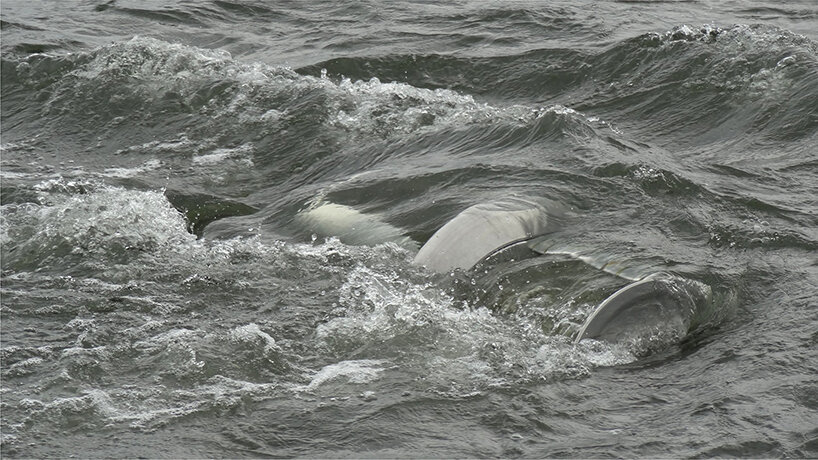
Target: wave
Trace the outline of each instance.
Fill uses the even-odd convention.
[[[723,144],[730,142],[767,142],[811,136],[818,124],[812,113],[818,98],[818,64],[814,58],[816,45],[807,39],[772,27],[748,26],[694,28],[682,26],[662,34],[647,34],[620,42],[602,51],[541,49],[514,56],[486,58],[399,55],[371,58],[342,58],[299,69],[236,61],[226,52],[201,49],[139,37],[92,51],[61,56],[38,54],[22,58],[3,57],[4,124],[7,138],[13,142],[37,136],[46,152],[68,143],[77,151],[93,146],[99,152],[127,152],[135,146],[156,141],[186,139],[194,144],[182,154],[207,157],[220,147],[253,149],[261,157],[250,160],[287,176],[352,144],[401,141],[414,134],[413,149],[442,143],[449,149],[466,150],[478,145],[493,147],[523,146],[558,136],[580,136],[605,139],[605,143],[624,143],[616,134],[596,132],[611,126],[592,122],[598,116],[613,119],[644,140],[677,145]],[[475,95],[490,100],[502,95],[505,100],[542,100],[543,105],[495,105],[475,99]],[[457,80],[465,75],[475,81],[470,85]],[[122,132],[129,125],[139,125],[141,129]],[[50,143],[40,133],[53,133]]]
[[[674,143],[696,131],[698,141],[720,141],[743,134],[735,125],[746,131],[761,131],[776,139],[798,138],[815,132],[815,120],[803,115],[812,113],[818,94],[818,62],[815,58],[817,45],[807,38],[774,27],[741,25],[722,27],[708,25],[696,28],[684,25],[663,33],[649,33],[616,43],[600,51],[576,49],[537,49],[518,55],[495,57],[464,57],[445,55],[398,55],[334,59],[299,69],[300,73],[315,74],[320,68],[355,79],[374,74],[385,80],[405,81],[419,87],[446,88],[490,98],[545,101],[564,104],[568,101],[579,110],[619,119],[623,116],[639,122],[629,124],[647,139],[671,134]],[[734,132],[724,132],[729,122]]]
[[[610,131],[608,124],[564,106],[493,105],[476,100],[473,96],[446,89],[424,89],[405,83],[385,83],[375,78],[354,81],[347,78],[302,75],[290,69],[258,63],[244,64],[224,52],[199,49],[148,38],[136,38],[87,52],[63,56],[35,55],[19,59],[3,58],[4,134],[8,153],[18,153],[13,146],[34,142],[44,156],[92,151],[95,158],[114,158],[130,169],[144,163],[146,154],[173,167],[205,169],[230,151],[247,161],[235,162],[236,170],[261,170],[266,181],[284,181],[320,164],[325,157],[339,159],[338,151],[373,146],[361,161],[372,164],[383,160],[383,145],[392,145],[393,151],[441,149],[464,152],[477,146],[492,148],[529,145],[550,140],[602,137],[596,131]],[[81,164],[87,156],[78,155],[71,160]],[[324,165],[318,168],[325,173],[332,168]],[[359,171],[362,162],[348,167]],[[304,180],[314,176],[307,171]]]
[[[22,271],[40,269],[47,267],[69,267],[75,263],[93,263],[94,254],[121,261],[157,247],[174,245],[190,239],[184,220],[160,192],[127,191],[98,184],[66,181],[49,181],[39,185],[38,190],[42,193],[37,203],[11,204],[3,206],[3,228],[2,241],[4,266]]]
[[[580,79],[570,84],[585,91],[584,112],[562,105],[491,104],[466,93],[441,88],[433,89],[376,79],[354,80],[327,72],[305,76],[305,71],[235,60],[227,53],[139,37],[84,53],[3,58],[4,133],[6,164],[22,163],[33,147],[44,154],[59,152],[92,172],[101,158],[122,162],[97,173],[126,180],[129,171],[139,171],[142,187],[150,189],[167,183],[167,169],[191,171],[216,190],[229,179],[212,180],[213,175],[247,178],[261,188],[282,185],[278,197],[260,196],[255,203],[241,200],[249,186],[228,190],[207,217],[193,219],[187,206],[188,221],[201,236],[205,224],[220,217],[247,214],[269,207],[260,217],[268,222],[282,217],[281,209],[292,211],[322,193],[347,193],[353,202],[360,191],[384,186],[417,194],[467,182],[486,200],[496,193],[494,179],[501,176],[504,191],[536,191],[583,207],[589,198],[575,190],[578,183],[607,195],[622,189],[621,177],[636,185],[648,196],[689,200],[712,193],[702,186],[702,178],[668,162],[667,153],[640,142],[595,115],[609,113],[649,139],[671,130],[664,142],[697,134],[681,144],[715,142],[721,145],[748,137],[742,129],[766,117],[769,128],[787,123],[787,129],[762,130],[749,138],[750,143],[810,130],[816,120],[801,113],[818,91],[802,89],[818,81],[807,78],[792,86],[794,76],[812,74],[814,43],[775,28],[738,26],[729,29],[680,27],[662,34],[649,34],[627,40],[597,53],[575,51],[570,59],[584,58],[591,74],[567,67]],[[385,218],[403,220],[409,234],[428,234],[441,215],[426,223],[414,220],[435,208],[468,204],[444,191],[435,198],[427,194],[412,208],[394,211]],[[617,87],[593,81],[593,73],[607,73],[612,80],[636,73],[645,84]],[[364,170],[371,175],[359,186],[337,185]],[[548,49],[525,54],[519,65],[547,57]],[[210,190],[193,190],[182,199],[217,195]],[[16,187],[11,200],[26,202],[25,187]],[[707,120],[711,115],[725,118],[733,130]],[[379,192],[381,198],[401,199],[398,193]],[[650,119],[636,129],[632,117]],[[796,90],[788,105],[776,102]],[[773,116],[764,106],[787,112]],[[528,75],[535,75],[540,67],[531,64]],[[601,90],[587,91],[589,82]],[[724,86],[725,80],[744,83]],[[757,90],[757,103],[748,95]],[[732,93],[744,95],[731,102]],[[703,104],[701,113],[690,112]],[[702,229],[713,222],[699,222]]]

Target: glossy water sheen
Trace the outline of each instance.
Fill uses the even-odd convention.
[[[432,2],[92,1],[28,2],[5,0],[2,4],[2,332],[0,409],[3,457],[719,457],[818,457],[818,8],[814,1],[672,1]],[[417,248],[465,208],[512,197],[560,205],[560,218],[534,251],[515,246],[470,272],[436,274],[412,264]],[[574,339],[588,314],[630,280],[661,269],[709,287],[713,294],[686,315],[619,343]],[[322,205],[321,211],[361,220],[387,243],[370,246],[317,235],[299,216]]]

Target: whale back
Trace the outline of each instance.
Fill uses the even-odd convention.
[[[417,243],[403,233],[404,231],[384,221],[377,214],[366,214],[348,206],[326,202],[319,202],[300,212],[295,216],[294,220],[300,228],[310,232],[317,236],[327,237],[332,236],[336,237],[343,243],[353,245],[375,245],[390,242],[397,244],[411,250],[417,249]]]
[[[444,273],[457,269],[467,270],[497,251],[515,243],[529,239],[545,232],[548,224],[547,212],[544,206],[535,202],[518,198],[478,204],[466,209],[438,230],[421,248],[414,259],[413,264],[424,266],[435,272]]]

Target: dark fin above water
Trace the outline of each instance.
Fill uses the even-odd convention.
[[[201,193],[184,193],[166,189],[165,195],[170,203],[185,216],[189,231],[197,236],[201,237],[206,226],[213,221],[227,217],[250,215],[256,213],[258,209],[240,202]]]

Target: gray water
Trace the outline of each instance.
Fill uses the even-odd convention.
[[[818,6],[815,2],[705,1],[404,2],[120,1],[6,2],[2,2],[2,220],[0,452],[6,457],[818,457]],[[435,231],[471,205],[521,197],[549,202],[556,222],[541,242],[544,255],[501,260],[476,269],[437,274],[410,262]],[[632,279],[661,269],[710,288],[713,294],[688,317],[662,324],[634,341],[573,340],[597,305]],[[353,240],[305,225],[299,216],[325,203],[396,237],[381,243]]]

